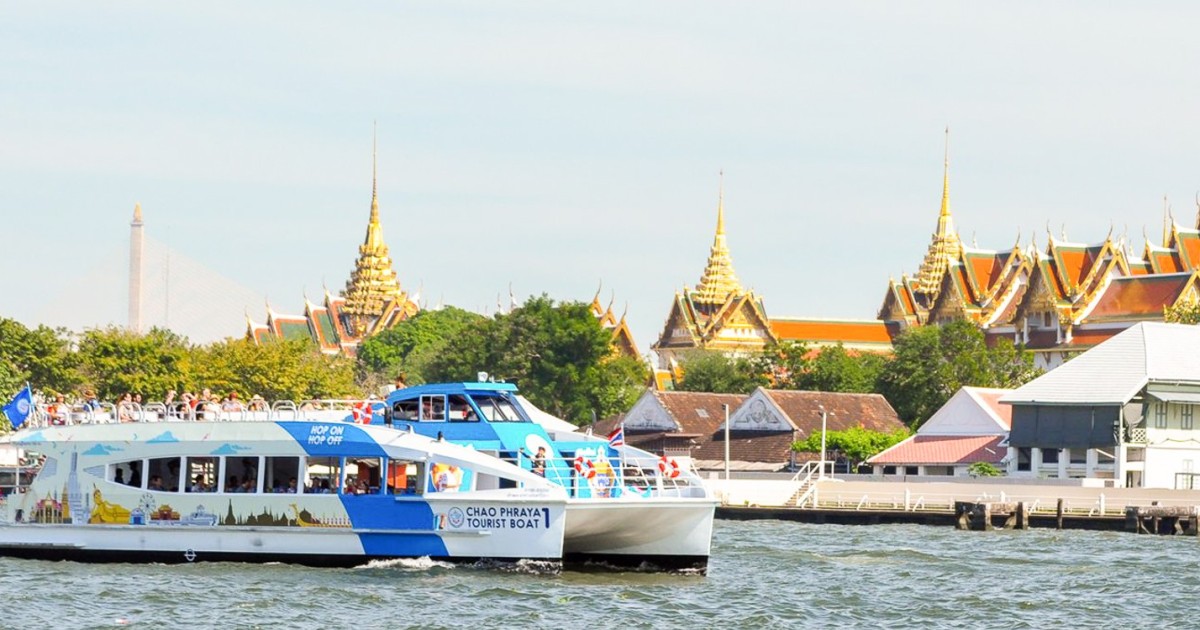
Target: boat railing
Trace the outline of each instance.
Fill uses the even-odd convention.
[[[202,404],[194,407],[184,402],[171,402],[152,401],[143,405],[135,402],[76,404],[63,413],[50,414],[49,404],[35,404],[35,410],[26,421],[25,426],[41,428],[56,425],[175,422],[229,422],[295,420],[334,421],[352,417],[354,406],[369,401],[350,399],[312,399],[299,404],[295,401],[282,400],[271,403],[261,400],[224,407],[215,403]]]

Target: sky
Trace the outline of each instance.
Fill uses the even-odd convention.
[[[1200,178],[1199,6],[1193,3],[1025,2],[582,2],[114,2],[5,2],[0,29],[0,314],[31,324],[124,324],[129,219],[140,201],[149,238],[283,312],[302,312],[304,297],[342,288],[351,271],[370,211],[372,128],[377,124],[379,197],[383,227],[401,283],[425,302],[494,312],[498,294],[589,301],[601,285],[601,300],[624,312],[644,353],[662,330],[675,290],[698,283],[712,241],[722,170],[728,241],[740,280],[762,296],[769,316],[873,319],[890,278],[916,271],[934,229],[941,196],[945,127],[949,127],[951,208],[963,239],[992,250],[1045,242],[1047,230],[1073,241],[1099,242],[1112,230],[1141,252],[1144,234],[1161,241],[1164,199],[1180,224],[1194,225]],[[239,337],[245,309],[210,299]],[[263,304],[244,307],[265,320]]]

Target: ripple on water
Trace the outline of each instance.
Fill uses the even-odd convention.
[[[950,528],[905,525],[852,527],[774,522],[724,522],[717,522],[708,576],[651,573],[560,570],[559,565],[456,565],[426,560],[373,562],[354,569],[316,569],[286,565],[211,564],[173,565],[97,565],[0,559],[0,589],[13,616],[0,621],[0,626],[194,628],[198,626],[275,627],[479,627],[535,625],[539,627],[808,627],[820,625],[843,627],[984,627],[1106,626],[1188,618],[1194,612],[1189,598],[1182,596],[1200,550],[1195,539],[1141,536],[1104,532],[958,532]]]

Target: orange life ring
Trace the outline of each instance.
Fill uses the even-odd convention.
[[[370,401],[362,401],[362,402],[355,404],[352,408],[353,419],[355,423],[364,424],[371,424],[373,415],[373,409]]]
[[[660,459],[658,463],[658,468],[661,474],[671,479],[677,478],[680,474],[680,468],[678,463],[674,458],[669,458],[664,455]]]
[[[592,461],[579,454],[574,461],[574,467],[577,473],[590,480],[594,478],[596,474],[596,470]]]

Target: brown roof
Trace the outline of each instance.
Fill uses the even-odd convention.
[[[1087,318],[1092,320],[1107,319],[1128,319],[1161,318],[1164,307],[1173,305],[1192,277],[1190,273],[1154,275],[1114,278]]]
[[[738,408],[748,396],[740,394],[721,394],[701,392],[677,391],[653,391],[652,393],[678,426],[678,433],[709,435],[724,423],[724,405],[728,403],[731,413]],[[606,419],[597,423],[594,429],[595,434],[609,434],[624,417],[623,413],[620,417]],[[627,428],[626,433],[627,440],[633,445],[632,436],[638,434]]]
[[[791,445],[794,440],[792,432],[734,431],[730,437],[730,459],[737,461],[764,462],[784,464],[790,460]],[[699,444],[692,454],[692,458],[707,460],[724,460],[724,433],[719,431],[697,440]],[[797,453],[796,461],[803,461],[809,454]]]
[[[827,413],[827,429],[831,431],[859,427],[882,432],[890,432],[905,428],[895,411],[881,394],[867,394],[780,390],[765,390],[767,394],[789,418],[791,422],[801,433],[800,440],[815,431],[821,431],[821,406]]]

